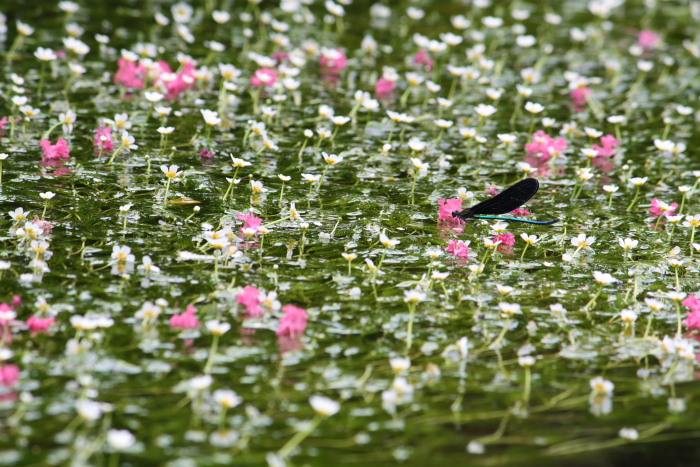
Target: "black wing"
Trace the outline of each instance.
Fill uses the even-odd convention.
[[[526,178],[493,197],[473,206],[468,209],[470,215],[488,214],[497,215],[509,213],[521,206],[531,199],[537,192],[539,188],[539,183],[537,179],[533,178]]]

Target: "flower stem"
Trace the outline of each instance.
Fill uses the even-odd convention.
[[[163,204],[166,204],[167,202],[171,180],[168,176],[166,184],[166,189],[165,194],[163,200]]]
[[[212,343],[207,361],[203,371],[206,375],[210,373],[214,362],[214,358],[218,349],[219,335],[215,334],[213,337]]]
[[[410,302],[408,303],[409,309],[409,320],[407,330],[406,350],[409,351],[412,345],[413,326],[416,308],[416,304]]]
[[[283,459],[287,458],[292,451],[317,428],[320,423],[323,419],[321,415],[317,415],[311,422],[305,430],[297,432],[278,452],[277,455]]]

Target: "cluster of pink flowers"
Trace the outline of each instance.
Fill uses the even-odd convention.
[[[568,146],[568,142],[563,138],[560,137],[555,139],[540,129],[539,131],[535,132],[532,138],[532,142],[525,145],[528,155],[536,157],[544,163],[556,155],[561,155]]]
[[[152,81],[155,86],[164,89],[167,99],[175,99],[188,89],[194,86],[196,82],[196,76],[197,70],[193,63],[187,61],[179,72],[174,73],[168,63],[164,61],[158,61],[152,66],[148,67],[142,62],[137,62],[121,58],[118,63],[118,69],[114,77],[114,84],[121,84],[128,89],[143,90],[148,80]]]
[[[653,198],[651,205],[650,212],[654,217],[658,217],[665,216],[665,217],[674,215],[675,211],[678,207],[678,203],[673,203],[667,206],[669,207],[665,209],[662,208],[662,201],[657,198]]]
[[[427,50],[420,50],[416,55],[413,60],[415,64],[419,65],[425,68],[426,71],[431,71],[434,64],[434,60],[430,56]]]
[[[199,319],[195,316],[197,309],[192,305],[188,305],[185,312],[178,314],[173,315],[170,319],[170,324],[171,328],[176,329],[195,329],[199,327],[200,323]]]
[[[215,152],[209,149],[204,148],[199,154],[199,156],[203,159],[213,159],[215,155]]]
[[[21,305],[21,296],[15,295],[12,300],[12,304],[4,303],[0,303],[0,341],[6,344],[10,344],[12,340],[11,326],[17,324],[15,308]],[[11,387],[19,380],[20,370],[18,366],[13,364],[0,365],[0,386]]]
[[[458,223],[463,222],[458,218],[451,215],[455,211],[462,211],[462,199],[442,199],[438,201],[439,206],[439,210],[438,221],[445,221]]]
[[[580,112],[584,110],[585,106],[588,102],[588,99],[591,93],[591,89],[586,86],[580,86],[573,90],[570,96],[572,100],[574,107],[575,111]]]
[[[294,305],[285,305],[282,309],[284,316],[280,319],[280,323],[277,332],[277,336],[285,336],[293,338],[297,338],[303,334],[307,326],[308,320],[308,313],[303,309]],[[259,318],[263,316],[264,312],[262,305],[262,300],[263,292],[253,286],[246,286],[237,298],[238,303],[244,305],[246,309],[246,319]]]
[[[13,364],[8,365],[0,366],[0,386],[4,386],[9,387],[14,385],[19,379],[20,374],[20,370],[18,366]]]
[[[388,79],[382,76],[377,82],[375,86],[375,94],[378,98],[382,99],[386,99],[391,97],[393,92],[396,87],[396,82]]]
[[[280,320],[280,324],[276,334],[279,336],[297,337],[302,336],[307,326],[308,314],[303,308],[292,305],[287,305],[282,308],[282,310],[285,315]]]
[[[42,139],[40,144],[43,152],[43,160],[55,160],[68,159],[70,156],[70,149],[66,140],[61,137],[53,146],[49,140]]]
[[[511,254],[513,253],[513,247],[515,244],[516,238],[513,233],[506,233],[502,234],[494,235],[493,241],[501,243],[498,246],[498,251],[502,253]]]
[[[40,332],[48,330],[52,326],[55,321],[55,317],[49,317],[43,318],[38,315],[33,315],[28,319],[26,323],[32,332]]]
[[[320,61],[321,72],[325,74],[340,75],[344,69],[346,69],[348,65],[348,59],[344,52],[340,49],[336,49],[332,54],[322,54]]]
[[[253,286],[246,286],[241,294],[239,294],[237,298],[238,303],[244,305],[246,309],[246,318],[249,319],[262,317],[264,313],[261,303],[260,296],[263,294],[260,290]]]
[[[608,172],[614,169],[614,165],[612,159],[616,154],[615,148],[620,147],[620,141],[612,135],[608,134],[601,138],[601,145],[594,144],[592,148],[599,152],[593,160],[593,165],[603,172]]]
[[[526,217],[532,214],[531,213],[530,211],[524,208],[518,208],[510,212],[513,216],[518,217]]]
[[[277,72],[273,69],[269,68],[263,68],[256,70],[251,79],[251,84],[256,87],[265,87],[272,86],[279,80],[279,76]]]
[[[637,37],[638,41],[638,45],[643,48],[645,52],[649,52],[656,48],[661,38],[660,34],[650,30],[643,30],[639,32]]]
[[[95,130],[94,145],[100,153],[105,154],[111,154],[114,150],[114,143],[112,137],[112,133],[113,129],[109,126],[102,125]]]
[[[616,153],[615,148],[620,147],[620,142],[614,135],[609,134],[601,137],[601,142],[602,146],[598,145],[593,145],[593,149],[598,151],[597,157],[613,157]]]
[[[692,294],[684,300],[681,304],[691,309],[684,323],[690,330],[700,330],[700,299],[698,299],[696,295]]]
[[[239,213],[238,218],[239,220],[243,220],[245,224],[240,229],[241,233],[245,234],[244,229],[251,229],[257,233],[262,225],[263,219],[256,217],[254,213],[250,212],[249,214],[245,214]]]
[[[448,252],[459,258],[467,259],[469,255],[469,249],[468,244],[460,240],[454,239],[449,244],[447,248]]]

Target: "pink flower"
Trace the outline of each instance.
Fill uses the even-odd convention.
[[[8,122],[9,122],[9,120],[7,116],[0,118],[0,130],[3,130]]]
[[[171,328],[176,329],[194,329],[198,328],[200,324],[199,319],[194,315],[197,311],[195,307],[191,305],[188,305],[185,312],[181,314],[176,314],[172,316],[170,320],[170,324]]]
[[[455,239],[450,242],[447,248],[448,252],[459,258],[467,259],[469,255],[469,249],[468,244],[460,240]]]
[[[492,196],[494,196],[500,193],[500,189],[498,187],[494,186],[491,187],[484,191],[485,194]]]
[[[520,217],[525,217],[531,215],[530,211],[526,209],[522,208],[518,208],[510,212],[513,216]]]
[[[1,367],[0,368],[0,386],[11,386],[15,384],[18,380],[20,375],[20,371],[17,365],[6,365]]]
[[[375,93],[378,98],[387,98],[391,97],[391,93],[396,87],[396,82],[387,79],[383,77],[378,80],[375,86]]]
[[[427,50],[420,50],[414,58],[414,63],[419,65],[423,65],[426,71],[430,71],[433,67],[434,61],[430,56]]]
[[[114,143],[112,139],[112,127],[102,125],[95,130],[94,142],[94,146],[99,149],[100,152],[106,154],[112,153],[114,149]]]
[[[0,303],[0,326],[7,326],[16,319],[16,314],[14,308],[7,303],[3,302],[4,303]]]
[[[14,295],[12,301],[12,308],[17,308],[22,305],[22,297],[19,295]]]
[[[278,335],[278,344],[280,349],[280,353],[283,354],[291,351],[300,350],[303,348],[303,343],[299,337],[292,337],[285,335]]]
[[[615,148],[620,146],[620,141],[616,139],[613,135],[609,134],[602,137],[601,140],[602,146],[597,145],[593,145],[592,148],[598,151],[597,157],[603,156],[604,157],[613,157],[616,153]]]
[[[545,162],[555,155],[561,155],[564,150],[568,147],[568,143],[565,139],[561,138],[554,139],[543,131],[539,130],[533,135],[532,142],[525,145],[527,151],[530,156],[535,156]]]
[[[578,112],[583,111],[588,101],[588,98],[591,93],[590,87],[583,86],[575,89],[571,92],[571,98],[574,105],[574,109]]]
[[[246,286],[243,291],[243,292],[238,295],[237,300],[239,304],[243,304],[246,308],[246,319],[263,317],[264,311],[261,305],[260,295],[263,293],[260,290],[253,286]]]
[[[239,213],[237,218],[245,222],[244,226],[240,229],[242,233],[244,228],[251,228],[257,232],[262,224],[263,220],[260,218],[256,217],[254,213],[250,212],[249,214],[245,214]]]
[[[462,221],[457,218],[452,216],[453,211],[462,211],[462,199],[440,199],[439,202],[439,212],[438,221],[443,221],[454,222],[458,223]]]
[[[278,64],[288,60],[290,55],[286,52],[282,51],[278,51],[274,53],[273,52],[272,57]]]
[[[689,330],[700,330],[700,310],[694,310],[689,312],[686,319],[682,323],[687,326]]]
[[[664,216],[674,215],[675,210],[678,206],[678,203],[672,203],[669,208],[665,210],[661,208],[662,201],[655,197],[652,201],[652,207],[650,208],[650,212],[652,215],[657,217]]]
[[[146,67],[142,65],[124,58],[120,58],[118,62],[118,69],[114,77],[114,84],[121,84],[128,89],[135,89],[139,90],[143,88],[146,71]]]
[[[60,138],[53,146],[49,140],[41,139],[41,145],[43,152],[43,156],[44,160],[52,160],[67,159],[71,156],[69,153],[70,149],[66,140]]]
[[[214,151],[204,148],[199,154],[200,157],[204,159],[213,159],[215,155]]]
[[[496,235],[493,239],[494,242],[500,242],[497,248],[500,253],[509,254],[513,254],[513,246],[516,240],[514,233],[508,233]]]
[[[37,315],[33,315],[27,320],[26,324],[29,326],[30,330],[35,332],[47,330],[55,321],[54,317],[45,318],[41,318]]]
[[[54,225],[50,222],[39,218],[36,214],[32,220],[32,222],[35,224],[40,228],[42,229],[44,235],[51,235],[53,232]]]
[[[638,45],[648,52],[656,47],[661,37],[658,33],[650,30],[643,30],[638,33]]]
[[[329,54],[323,55],[321,56],[320,63],[322,73],[338,75],[348,66],[348,60],[346,55],[340,49],[336,49],[336,50]]]
[[[693,294],[689,296],[682,302],[682,305],[687,307],[691,309],[692,312],[700,312],[700,300],[698,299],[696,295]]]
[[[506,234],[502,234],[496,235],[493,239],[494,242],[500,242],[502,246],[503,245],[511,247],[515,244],[516,239],[514,234],[512,233],[504,233]]]
[[[194,65],[190,62],[185,63],[181,71],[177,74],[173,74],[167,62],[161,61],[159,63],[162,73],[155,81],[155,85],[164,84],[166,88],[166,98],[172,100],[177,98],[188,89],[195,86],[196,82],[196,76],[197,70]]]
[[[251,85],[258,87],[272,86],[278,81],[279,77],[276,71],[272,69],[268,68],[263,68],[255,71],[254,75],[251,78]]]
[[[287,305],[282,308],[282,310],[286,315],[280,319],[280,324],[276,334],[279,336],[285,336],[296,337],[302,335],[307,327],[308,313],[302,308],[292,305]]]

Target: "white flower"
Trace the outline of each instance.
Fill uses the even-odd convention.
[[[57,56],[52,49],[42,47],[38,47],[36,51],[34,52],[34,56],[41,61],[46,62],[52,61],[57,59]]]
[[[475,111],[479,116],[483,118],[487,118],[495,113],[497,110],[494,106],[482,104],[479,104],[479,105],[475,107]]]
[[[539,241],[539,238],[535,235],[528,235],[527,233],[523,233],[522,232],[521,237],[527,244],[532,245],[533,245]]]
[[[135,444],[136,440],[135,436],[131,432],[127,430],[114,429],[110,429],[107,434],[107,441],[110,446],[115,450],[120,451],[127,450]]]
[[[39,195],[42,199],[47,200],[48,200],[52,199],[55,195],[55,193],[48,191],[49,192],[40,193]]]
[[[544,106],[538,103],[534,103],[529,101],[525,103],[525,109],[529,112],[533,114],[536,114],[541,112],[544,110]]]
[[[421,302],[425,300],[427,296],[427,294],[417,289],[413,289],[411,290],[406,290],[404,293],[404,301],[408,303],[416,304]]]
[[[81,399],[76,402],[76,408],[79,416],[85,420],[91,421],[96,420],[101,417],[102,413],[102,408],[100,403],[90,400],[85,399]]]
[[[614,390],[614,385],[612,382],[601,377],[594,377],[590,382],[590,386],[592,390],[595,394],[602,395],[611,395]]]
[[[322,152],[322,156],[326,163],[330,164],[331,165],[335,165],[343,160],[343,157],[338,155],[332,154],[328,154],[324,152]]]
[[[602,285],[608,285],[612,283],[618,281],[611,274],[607,273],[603,273],[599,271],[594,271],[593,273],[595,281]]]
[[[202,391],[208,389],[211,385],[213,381],[212,376],[208,375],[202,375],[194,377],[189,380],[189,384],[190,388],[196,391]]]
[[[312,183],[318,182],[320,179],[321,178],[317,175],[307,174],[301,174],[302,178],[307,182]]]
[[[383,233],[381,234],[380,235],[380,241],[384,246],[388,248],[392,248],[401,242],[398,240],[391,239]]]
[[[179,167],[180,166],[174,165],[169,166],[165,165],[161,165],[161,170],[168,179],[174,179],[181,176],[182,172],[178,171]]]
[[[500,302],[499,307],[504,315],[509,316],[522,313],[520,305],[511,303],[504,302]]]
[[[619,244],[621,248],[625,250],[629,250],[637,247],[638,243],[639,243],[638,240],[634,240],[630,238],[625,238],[624,240],[622,239],[618,239]]]
[[[144,94],[145,99],[150,102],[152,103],[156,103],[161,101],[164,97],[165,96],[161,93],[156,91],[146,91]]]
[[[519,356],[518,361],[519,365],[523,367],[529,367],[534,365],[536,361],[534,357],[530,355]]]
[[[619,432],[619,436],[624,439],[631,441],[635,441],[639,438],[639,434],[637,430],[633,428],[621,428]]]
[[[207,328],[213,335],[218,336],[223,335],[231,329],[231,324],[227,322],[221,322],[217,320],[211,320],[204,323]]]
[[[339,412],[340,408],[340,403],[331,399],[321,396],[315,395],[310,397],[309,402],[312,407],[319,415],[326,416],[331,416]]]
[[[170,135],[176,129],[173,127],[159,127],[156,131],[162,135]]]
[[[229,389],[218,389],[213,392],[213,398],[215,402],[226,409],[230,409],[236,407],[242,402],[242,398],[235,392]]]
[[[135,142],[135,138],[128,133],[128,131],[124,130],[122,134],[120,139],[121,141],[121,146],[123,146],[125,150],[129,151],[133,149],[138,149],[138,145],[134,144]]]
[[[201,109],[200,111],[204,119],[206,124],[210,126],[215,126],[220,124],[222,120],[218,117],[218,112],[205,109]]]
[[[390,365],[393,371],[398,372],[402,372],[408,370],[411,366],[411,362],[409,358],[403,357],[396,357],[391,359],[390,360]]]
[[[636,321],[638,316],[637,313],[631,310],[623,310],[620,315],[621,320],[625,323],[628,324],[632,324]]]
[[[596,241],[595,237],[588,237],[584,234],[579,234],[578,236],[571,239],[572,246],[583,248],[588,248]]]

